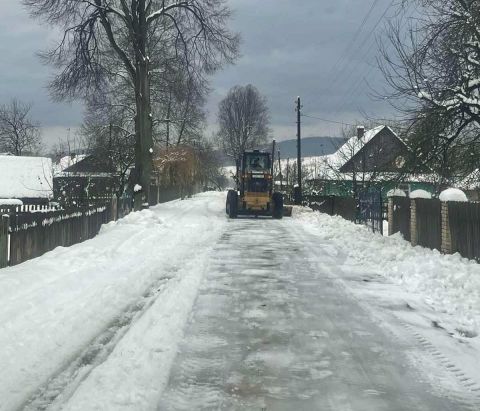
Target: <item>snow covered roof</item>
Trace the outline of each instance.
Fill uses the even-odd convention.
[[[365,132],[362,137],[354,136],[350,137],[335,153],[328,156],[328,161],[331,167],[338,169],[357,154],[361,149],[363,147],[384,129],[388,129],[393,135],[398,136],[389,127],[384,125],[380,125]]]
[[[30,157],[10,156],[0,155],[0,198],[4,199],[19,198],[51,198],[53,195],[52,189],[53,185],[52,164],[51,159],[42,157]]]
[[[56,166],[57,166],[58,171],[63,171],[68,168],[80,161],[84,159],[87,155],[83,154],[79,155],[68,155],[61,158],[59,162]]]
[[[480,169],[476,169],[471,173],[467,176],[459,180],[457,184],[456,185],[460,188],[464,190],[475,190],[480,188]]]

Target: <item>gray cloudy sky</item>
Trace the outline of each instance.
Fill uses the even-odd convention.
[[[295,134],[294,100],[298,94],[303,98],[303,112],[317,117],[348,123],[363,119],[362,110],[374,118],[391,117],[392,111],[388,104],[372,101],[365,77],[371,85],[381,85],[384,81],[375,66],[376,45],[375,38],[371,33],[377,24],[376,32],[379,33],[388,16],[393,14],[391,10],[381,19],[392,0],[228,0],[234,12],[232,27],[242,35],[242,56],[235,66],[227,67],[212,78],[213,91],[208,103],[209,121],[209,132],[215,129],[215,119],[218,102],[233,85],[253,83],[267,97],[271,113],[273,134],[278,139],[293,138]],[[35,53],[51,44],[58,36],[55,30],[30,19],[18,0],[1,0],[2,10],[0,17],[0,103],[7,102],[12,96],[33,103],[33,116],[43,124],[44,140],[50,144],[66,137],[68,127],[73,130],[80,124],[82,115],[81,105],[53,103],[49,98],[46,86],[52,74],[51,69],[42,65]],[[342,126],[304,117],[304,136],[325,135],[339,135]],[[361,23],[368,14],[367,19],[360,30]]]

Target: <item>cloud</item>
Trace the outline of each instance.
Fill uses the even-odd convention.
[[[31,113],[33,118],[38,121],[45,127],[49,128],[78,126],[82,117],[82,104],[62,104],[52,102],[46,88],[53,73],[51,68],[42,65],[36,53],[45,49],[52,44],[53,40],[58,37],[58,32],[51,27],[41,25],[30,18],[27,12],[21,5],[19,1],[4,1],[2,5],[2,13],[0,17],[0,66],[0,103],[5,103],[14,97],[33,104]]]
[[[333,2],[323,2],[316,0],[303,0],[299,2],[284,0],[265,0],[261,2],[250,0],[229,0],[234,12],[233,27],[243,35],[242,56],[236,65],[219,72],[212,81],[214,92],[209,101],[209,122],[214,124],[218,102],[233,85],[252,83],[268,98],[272,119],[272,127],[277,138],[295,136],[295,123],[294,100],[299,94],[302,98],[304,112],[320,117],[349,123],[363,118],[363,111],[380,118],[392,113],[390,107],[373,99],[371,95],[372,91],[366,82],[373,86],[383,84],[383,79],[375,66],[376,44],[374,34],[370,34],[389,4],[389,0],[380,0],[356,38],[355,34],[370,4],[353,0],[337,0]],[[340,134],[341,126],[305,118],[305,135]],[[345,52],[352,39],[356,42]]]
[[[302,97],[304,112],[320,117],[345,122],[354,122],[362,117],[362,110],[378,117],[387,117],[392,113],[389,107],[372,99],[364,77],[374,86],[384,83],[375,66],[375,37],[369,34],[391,0],[379,0],[356,39],[354,35],[371,2],[352,0],[321,1],[317,0],[228,0],[234,12],[232,23],[233,29],[241,33],[243,40],[241,50],[242,56],[234,66],[227,67],[212,78],[213,91],[208,101],[208,131],[214,130],[218,103],[234,85],[252,83],[268,98],[275,138],[295,137],[295,123],[294,100],[298,94]],[[48,47],[59,35],[58,31],[31,19],[18,0],[3,1],[0,20],[0,104],[14,97],[33,103],[32,116],[41,122],[45,130],[57,130],[61,136],[60,130],[77,127],[82,121],[82,104],[71,105],[54,103],[50,100],[46,86],[53,73],[52,69],[41,64],[35,53]],[[330,135],[339,134],[340,126],[304,118],[304,135]],[[355,42],[345,55],[345,50],[353,38]]]

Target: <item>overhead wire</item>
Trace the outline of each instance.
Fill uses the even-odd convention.
[[[366,76],[370,75],[375,66],[367,64],[367,66],[359,76],[354,77],[352,82],[350,82],[353,74],[357,71],[356,66],[352,65],[345,78],[343,79],[342,84],[347,84],[343,97],[337,105],[334,111],[336,112],[345,110],[349,99],[352,100],[353,98],[358,96],[361,86],[362,86]],[[378,27],[394,4],[396,0],[391,0],[372,28],[368,33],[357,50],[357,53],[361,52],[367,42],[375,32]],[[368,59],[375,43],[375,39],[372,39],[365,55]],[[338,78],[346,71],[343,67],[339,72]],[[352,87],[354,87],[353,93],[351,91]],[[331,88],[334,84],[333,82]]]
[[[326,77],[333,75],[335,79],[338,72],[337,67],[343,63],[343,61],[348,58],[351,49],[354,45],[356,41],[360,38],[360,35],[365,26],[365,24],[378,3],[379,0],[373,0],[366,14],[357,28],[354,34],[344,50],[340,56],[337,60],[332,66]],[[331,91],[331,87],[330,89],[327,91]]]
[[[316,119],[321,121],[330,123],[343,125],[354,126],[353,124],[337,121],[329,119],[327,119],[302,113],[301,116],[302,117],[308,117],[306,118]]]

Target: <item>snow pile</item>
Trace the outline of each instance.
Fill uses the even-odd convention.
[[[0,388],[1,410],[21,409],[37,389],[51,378],[55,380],[51,389],[52,399],[61,391],[62,383],[70,383],[70,378],[87,388],[77,390],[76,398],[83,406],[78,409],[151,409],[145,404],[158,395],[159,386],[168,376],[175,353],[209,258],[209,252],[221,234],[227,222],[224,213],[225,193],[204,193],[186,201],[172,201],[147,210],[130,214],[126,218],[105,225],[96,238],[68,248],[59,247],[41,257],[16,266],[0,270],[0,299],[2,306],[0,313]],[[66,378],[61,374],[76,356],[88,349],[95,353],[103,349],[104,339],[115,327],[125,328],[124,342],[92,365],[87,362],[91,355],[84,355],[86,363],[82,363]],[[148,312],[138,311],[145,302],[153,304]],[[128,319],[137,312],[141,317],[130,325]],[[118,402],[103,404],[105,398],[117,398]],[[31,409],[43,409],[42,403],[32,405]]]
[[[394,196],[401,197],[406,197],[406,193],[403,190],[399,189],[392,189],[387,192],[387,197],[396,197]]]
[[[134,192],[136,193],[141,191],[142,190],[142,186],[138,184],[135,184],[134,188]]]
[[[51,198],[53,195],[53,171],[51,159],[40,157],[31,157],[9,156],[0,155],[0,198],[8,199],[11,198]]]
[[[389,237],[373,234],[366,227],[348,222],[340,217],[331,217],[322,213],[296,211],[293,216],[310,232],[331,244],[345,256],[344,266],[351,270],[364,272],[373,275],[383,276],[400,285],[410,292],[418,294],[434,311],[448,314],[463,332],[474,336],[480,334],[480,265],[459,255],[441,255],[438,251],[417,247],[413,247],[398,234]]]
[[[421,199],[431,199],[432,197],[431,193],[427,192],[426,190],[418,189],[413,191],[412,191],[409,196],[412,199],[420,198]]]
[[[469,201],[466,195],[462,190],[455,188],[449,188],[443,191],[442,191],[439,197],[442,202],[456,201],[457,202],[465,202]]]

